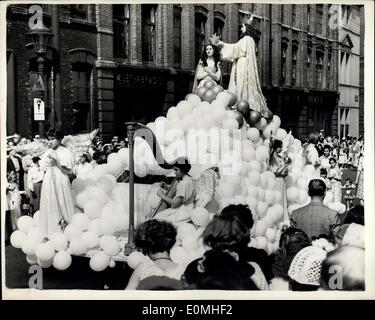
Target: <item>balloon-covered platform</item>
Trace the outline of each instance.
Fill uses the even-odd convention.
[[[220,179],[214,194],[215,208],[196,207],[191,215],[191,222],[178,225],[177,241],[171,252],[172,261],[187,263],[203,255],[205,250],[200,236],[214,214],[229,204],[247,204],[251,210],[255,221],[249,245],[267,251],[270,255],[277,250],[282,225],[287,222],[289,214],[294,210],[309,203],[307,188],[310,180],[319,176],[317,169],[312,163],[317,160],[317,154],[310,154],[307,159],[300,140],[282,128],[280,118],[269,111],[262,113],[251,109],[248,101],[239,101],[235,95],[210,81],[168,110],[166,117],[159,117],[147,125],[158,142],[164,159],[169,163],[181,156],[188,157],[192,165],[191,175],[197,180],[207,167],[219,167]],[[129,167],[129,149],[125,148],[109,155],[107,163],[92,167],[86,167],[72,183],[72,195],[75,205],[76,213],[64,230],[44,239],[39,228],[38,212],[33,217],[23,216],[18,221],[18,230],[11,235],[11,244],[25,253],[29,264],[38,264],[44,268],[53,267],[61,271],[70,267],[72,255],[89,256],[92,270],[101,271],[114,265],[115,261],[125,261],[134,268],[147,257],[136,251],[125,257],[123,250],[129,224],[129,200],[128,183],[118,183],[115,178]],[[150,175],[170,175],[171,171],[160,167],[147,140],[137,137],[134,144],[134,172],[139,177]],[[269,169],[270,145],[274,139],[282,141],[284,154],[292,161],[285,179],[287,204],[283,205],[283,194],[277,187],[275,174]],[[135,224],[138,225],[147,219],[160,200],[156,193],[158,185],[145,185],[135,184]],[[345,211],[344,204],[333,202],[333,195],[328,192],[324,201],[327,206],[341,213]]]

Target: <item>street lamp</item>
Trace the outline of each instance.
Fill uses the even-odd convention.
[[[32,28],[30,32],[27,35],[31,37],[33,41],[34,45],[34,49],[38,57],[37,61],[38,65],[38,72],[43,83],[43,88],[39,93],[41,101],[44,101],[45,92],[44,75],[44,69],[45,55],[47,51],[48,41],[54,35],[48,28],[43,25],[42,27],[38,28]],[[39,135],[42,137],[44,134],[44,121],[39,121]]]

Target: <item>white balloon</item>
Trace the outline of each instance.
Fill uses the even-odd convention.
[[[32,217],[25,215],[19,218],[17,222],[17,226],[19,230],[24,232],[25,234],[29,233],[27,232],[34,227],[35,227],[35,225]]]
[[[44,261],[45,261],[49,260],[53,258],[55,254],[55,251],[53,246],[49,240],[48,242],[39,244],[36,249],[35,252],[36,257],[41,260]]]
[[[72,251],[73,255],[80,256],[78,255],[83,255],[87,252],[88,248],[88,247],[82,238],[74,238],[70,243],[69,249]]]
[[[68,269],[72,263],[72,258],[70,254],[68,252],[64,251],[61,251],[57,253],[56,254],[53,258],[53,267],[58,270],[62,271]]]
[[[18,249],[21,249],[22,247],[23,242],[27,239],[27,235],[22,231],[21,230],[17,230],[13,232],[10,237],[10,242],[12,246]]]
[[[99,238],[97,234],[91,231],[87,231],[83,233],[81,237],[82,239],[85,243],[89,250],[90,249],[97,247],[99,244]]]
[[[100,272],[106,269],[108,266],[110,262],[110,260],[109,256],[101,252],[99,252],[92,256],[89,263],[91,269],[95,271]]]
[[[49,239],[55,251],[61,251],[66,250],[68,244],[68,240],[65,234],[61,232],[57,232],[53,234],[52,234]]]

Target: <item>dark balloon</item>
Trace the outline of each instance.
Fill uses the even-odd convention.
[[[210,103],[214,100],[216,99],[216,93],[211,89],[207,89],[203,95],[202,99],[205,101],[206,101]]]
[[[260,120],[262,116],[261,115],[258,111],[252,110],[251,112],[250,110],[249,118],[249,122],[251,126],[255,126],[256,122],[257,124],[259,120]]]
[[[221,92],[224,91],[223,87],[219,85],[215,85],[212,89],[216,94],[216,95]]]
[[[269,110],[267,110],[263,112],[263,116],[266,120],[268,124],[269,123],[271,122],[273,118],[273,113]]]
[[[234,111],[235,114],[235,118],[239,125],[239,129],[240,127],[241,129],[244,124],[244,118],[242,114],[238,111]]]
[[[250,107],[248,102],[245,100],[240,100],[237,104],[237,109],[243,116],[247,116],[248,115],[250,111]]]
[[[229,95],[230,93],[231,98],[229,104],[230,107],[234,106],[237,102],[237,96],[233,93],[228,91]]]
[[[207,88],[203,87],[199,87],[196,91],[196,95],[198,95],[203,101],[203,96],[207,90]]]
[[[216,87],[216,83],[214,81],[210,80],[209,80],[204,83],[204,87],[208,89],[212,89],[215,85]]]

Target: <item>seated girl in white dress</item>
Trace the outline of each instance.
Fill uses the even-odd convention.
[[[198,88],[203,86],[208,80],[213,80],[215,83],[220,84],[222,78],[220,57],[218,52],[217,47],[210,44],[207,44],[204,48],[201,58],[197,66],[196,71],[193,88],[193,93]]]
[[[154,218],[167,221],[173,223],[171,224],[177,225],[181,223],[190,221],[190,215],[194,208],[195,191],[194,184],[192,177],[187,173],[191,170],[191,166],[186,158],[178,158],[173,165],[173,169],[177,179],[176,193],[173,198],[168,197],[162,187],[158,190],[157,195],[165,202],[171,207],[157,213]]]
[[[177,232],[174,226],[168,222],[155,220],[149,220],[140,225],[135,234],[134,241],[136,247],[151,259],[147,261],[140,263],[133,272],[129,280],[126,290],[136,290],[140,282],[144,279],[154,276],[170,278],[180,280],[182,275],[185,270],[186,266],[185,264],[178,264],[172,261],[170,257],[170,251],[176,241]]]

